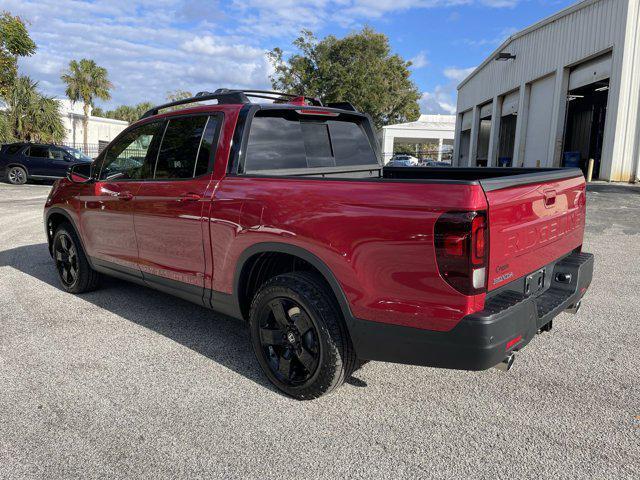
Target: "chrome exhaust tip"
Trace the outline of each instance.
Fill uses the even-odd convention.
[[[581,300],[575,304],[571,306],[565,310],[567,313],[574,314],[574,315],[577,314],[581,306]]]
[[[498,364],[494,367],[498,370],[505,372],[509,371],[513,365],[515,360],[515,354],[512,353],[505,357],[503,361]]]

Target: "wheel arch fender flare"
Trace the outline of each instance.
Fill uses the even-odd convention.
[[[45,221],[45,231],[47,238],[48,246],[50,254],[52,254],[52,235],[49,234],[49,222],[52,216],[58,214],[64,217],[70,223],[76,234],[81,244],[82,248],[89,263],[93,269],[93,265],[91,259],[87,252],[79,229],[75,221],[71,215],[68,211],[62,208],[58,207],[52,207],[46,212]]]
[[[9,162],[5,167],[5,171],[7,171],[12,168],[15,167],[19,167],[25,170],[25,171],[28,177],[29,175],[29,169],[23,164],[19,162],[14,162]]]
[[[330,268],[326,264],[326,263],[314,254],[307,250],[301,247],[285,243],[275,242],[261,242],[253,245],[245,249],[240,256],[236,265],[234,277],[233,290],[235,299],[239,302],[240,298],[240,283],[244,267],[248,260],[257,254],[264,253],[283,253],[297,257],[305,261],[318,270],[331,289],[336,299],[347,326],[350,331],[354,320],[347,298],[340,284]]]

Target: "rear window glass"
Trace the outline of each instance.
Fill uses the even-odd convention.
[[[27,154],[31,157],[42,158],[48,158],[49,156],[49,150],[47,147],[39,146],[31,146],[29,150],[29,154]]]
[[[343,167],[378,164],[375,153],[363,126],[359,122],[344,120],[300,119],[289,113],[277,115],[269,112],[261,116],[257,113],[252,122],[246,152],[245,171],[249,173],[271,170],[294,169],[326,167]]]
[[[335,154],[336,162],[337,166],[364,165],[369,165],[377,162],[376,158],[368,137],[362,125],[352,122],[347,122],[329,121],[329,129]]]

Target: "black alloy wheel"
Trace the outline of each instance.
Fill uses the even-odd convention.
[[[28,178],[27,177],[27,171],[23,168],[18,166],[14,166],[9,169],[7,173],[7,178],[9,182],[14,185],[22,185],[26,183]]]
[[[333,292],[321,276],[315,272],[300,271],[281,274],[266,281],[253,297],[249,314],[249,320],[252,345],[259,364],[267,377],[278,389],[295,398],[302,400],[314,399],[332,391],[343,383],[355,369],[357,359],[340,309]]]
[[[78,262],[78,254],[75,246],[69,235],[65,231],[56,237],[56,241],[54,247],[54,256],[57,270],[62,281],[66,287],[71,287],[77,282],[79,273]]]
[[[298,303],[291,299],[282,297],[273,299],[266,305],[261,315],[260,330],[260,341],[270,369],[277,378],[284,383],[293,386],[302,384],[312,377],[318,366],[320,355],[320,345],[318,339],[318,332],[310,317]]]
[[[59,276],[63,287],[67,292],[76,294],[91,291],[97,288],[99,281],[99,274],[91,267],[84,251],[81,243],[73,227],[69,223],[65,222],[56,228],[52,241],[51,252]]]

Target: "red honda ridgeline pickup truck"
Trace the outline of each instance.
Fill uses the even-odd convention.
[[[315,398],[336,388],[365,360],[376,360],[463,370],[509,369],[514,357],[536,334],[551,328],[553,318],[562,311],[576,311],[592,277],[593,255],[582,252],[585,217],[585,181],[579,169],[437,168],[382,168],[372,122],[347,103],[322,105],[318,100],[264,92],[222,90],[154,108],[112,141],[91,166],[73,166],[66,179],[56,182],[46,203],[44,215],[49,247],[64,289],[75,294],[95,289],[100,273],[149,286],[248,322],[255,355],[266,375],[277,388],[298,399]],[[248,98],[275,97],[274,103],[253,103]],[[174,111],[157,113],[170,106]]]

